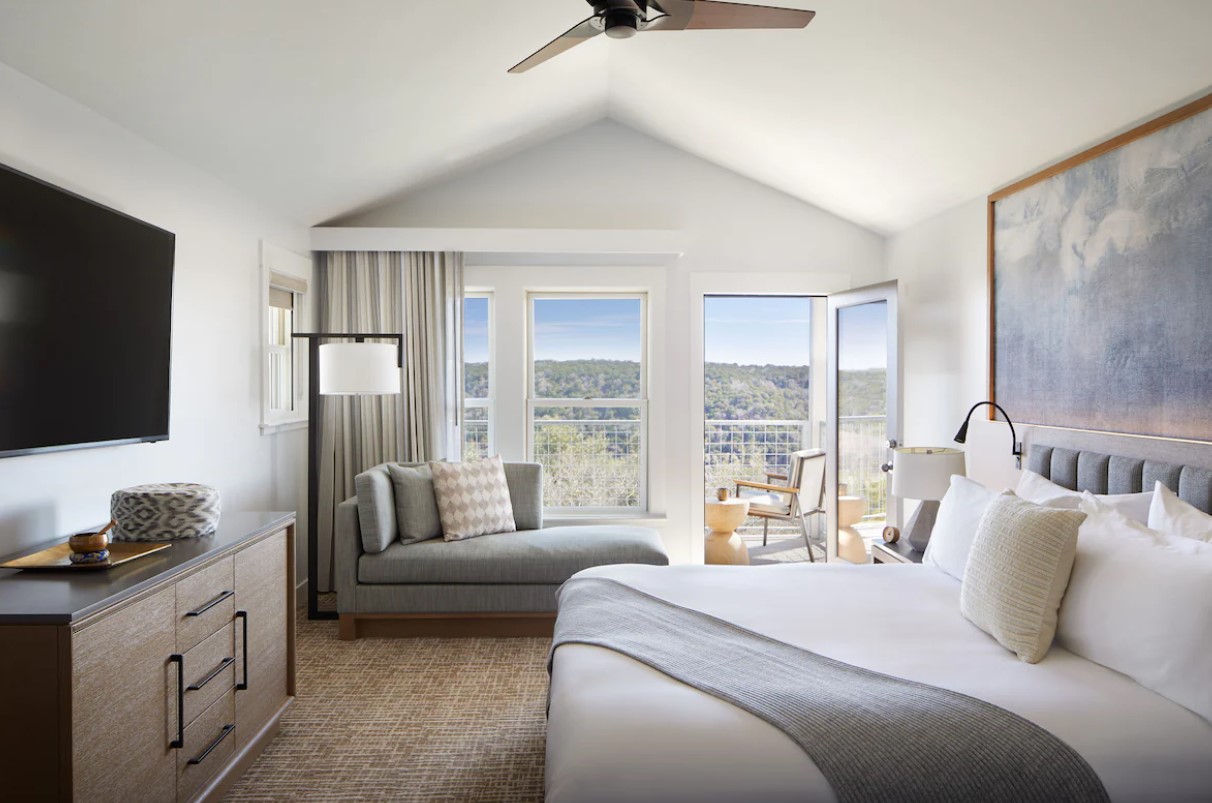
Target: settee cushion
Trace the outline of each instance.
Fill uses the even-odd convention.
[[[380,467],[376,467],[355,476],[355,484],[360,532],[364,551],[368,553],[380,553],[396,540],[399,534],[398,530],[392,481],[387,471]]]
[[[409,544],[440,537],[443,533],[434,491],[432,472],[427,465],[411,466],[389,463],[388,468],[394,492],[395,510],[400,543]]]
[[[604,525],[560,527],[492,535],[460,541],[431,540],[407,545],[396,542],[379,554],[364,554],[359,558],[358,581],[365,584],[560,584],[580,570],[601,565],[633,563],[667,565],[668,559],[658,534],[647,528]]]

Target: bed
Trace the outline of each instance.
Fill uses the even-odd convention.
[[[1041,664],[1026,664],[959,615],[960,582],[929,565],[857,566],[830,564],[769,566],[600,567],[581,575],[611,578],[670,602],[696,609],[781,641],[861,667],[971,695],[1029,719],[1066,742],[1094,769],[1112,800],[1207,800],[1212,792],[1212,723],[1117,673],[1054,646]],[[834,800],[833,790],[805,752],[778,729],[739,708],[676,681],[621,654],[597,647],[568,643],[553,654],[547,749],[547,794],[550,801]],[[1107,454],[1041,445],[1032,448],[1029,466],[1060,484],[1105,493],[1139,490],[1158,478],[1192,500],[1206,493],[1212,482],[1205,470],[1158,461],[1110,459]]]

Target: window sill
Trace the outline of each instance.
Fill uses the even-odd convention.
[[[269,424],[264,423],[260,425],[260,430],[262,435],[271,435],[289,431],[304,430],[308,428],[308,422],[305,418],[301,420],[284,422]]]
[[[543,520],[544,527],[623,524],[641,525],[662,524],[668,519],[665,514],[637,511],[625,513],[599,513],[573,514],[562,512],[557,515],[553,514],[545,514]]]

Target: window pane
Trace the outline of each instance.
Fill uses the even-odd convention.
[[[470,398],[486,398],[490,397],[489,378],[489,299],[485,297],[467,297],[464,301],[464,357],[465,397]]]
[[[638,507],[640,503],[641,433],[640,409],[636,407],[582,408],[536,407],[534,411],[534,459],[544,465],[544,504],[548,507]]]
[[[538,298],[533,301],[534,398],[641,398],[642,302],[637,298],[584,299],[572,298]]]
[[[270,346],[268,355],[269,391],[268,407],[271,412],[290,412],[294,411],[292,338],[293,328],[293,313],[291,309],[271,306],[268,310],[268,341]]]
[[[291,335],[293,331],[293,310],[271,306],[268,310],[268,341],[271,346],[284,346],[289,347],[291,343]]]
[[[484,406],[474,405],[467,405],[465,409],[463,428],[463,460],[481,459],[490,456],[488,409]]]

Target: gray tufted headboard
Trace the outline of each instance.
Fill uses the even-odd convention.
[[[1156,481],[1160,481],[1184,500],[1205,512],[1212,513],[1212,469],[1188,465],[1181,465],[1149,459],[1108,454],[1036,443],[1032,443],[1029,450],[1026,467],[1060,485],[1073,490],[1086,490],[1098,494],[1119,494],[1152,491]]]

